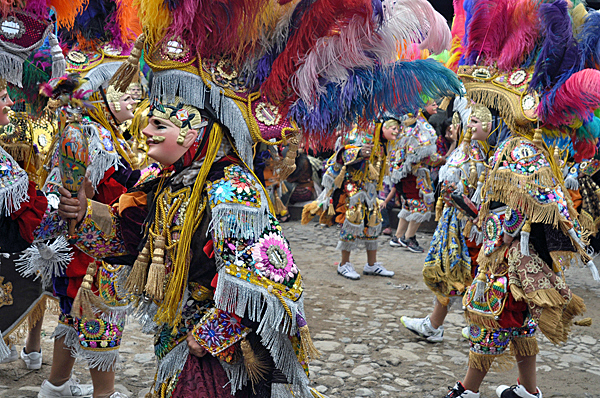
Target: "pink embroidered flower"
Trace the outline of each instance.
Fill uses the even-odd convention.
[[[253,257],[256,262],[255,268],[265,276],[278,283],[282,283],[294,277],[298,272],[291,253],[286,243],[282,237],[274,233],[270,233],[262,237],[256,242],[252,248],[252,253]]]

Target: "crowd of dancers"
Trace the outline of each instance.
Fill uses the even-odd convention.
[[[516,361],[520,376],[514,385],[497,387],[500,398],[543,398],[536,379],[537,334],[541,332],[554,344],[565,342],[576,318],[586,312],[583,300],[571,292],[564,278],[565,268],[581,264],[600,280],[591,257],[600,223],[600,197],[597,179],[600,94],[600,14],[570,0],[456,0],[453,27],[424,0],[9,0],[0,2],[0,251],[0,358],[4,363],[23,359],[30,370],[42,367],[41,328],[47,307],[59,306],[50,376],[40,387],[39,397],[123,398],[114,388],[120,345],[127,318],[136,318],[155,341],[156,376],[147,397],[283,398],[324,396],[309,386],[310,361],[318,356],[306,321],[303,278],[279,223],[289,219],[288,202],[305,203],[301,221],[340,226],[338,275],[353,280],[361,278],[351,261],[351,253],[364,246],[368,257],[362,274],[393,278],[394,273],[377,260],[378,237],[392,232],[391,211],[396,202],[400,208],[398,226],[388,244],[423,254],[416,235],[421,224],[435,218],[437,224],[423,267],[424,282],[436,296],[434,310],[424,319],[401,317],[402,325],[431,342],[442,342],[444,320],[452,303],[462,302],[468,326],[462,331],[470,346],[467,375],[446,393],[446,398],[478,398],[480,385],[493,364],[502,367]],[[76,358],[88,362],[92,385],[81,384],[71,375]],[[28,332],[25,347],[17,350],[19,332]],[[327,154],[324,165],[311,155]]]

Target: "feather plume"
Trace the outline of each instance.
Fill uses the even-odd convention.
[[[148,38],[148,42],[152,43],[156,43],[165,37],[168,27],[172,25],[172,16],[167,3],[166,5],[164,0],[135,0],[134,7],[138,10],[138,14],[140,21],[140,25],[144,27],[145,33]]]
[[[573,123],[576,118],[584,122],[588,122],[592,119],[594,111],[600,107],[600,71],[593,69],[585,69],[574,74],[565,81],[556,91],[552,99],[547,96],[543,96],[537,110],[539,118],[544,124],[554,126],[567,126]]]
[[[581,31],[577,38],[580,44],[582,52],[582,57],[586,67],[595,68],[600,68],[600,11],[590,11],[587,15],[581,29]]]
[[[373,12],[371,0],[318,0],[302,15],[302,22],[290,38],[285,48],[273,63],[271,73],[262,86],[263,93],[273,101],[280,102],[289,95],[291,77],[299,65],[300,61],[315,45],[320,38],[335,35],[340,26],[352,17],[361,17],[368,24],[372,24],[372,16]]]
[[[464,34],[462,38],[462,45],[465,50],[468,46],[469,42],[469,30],[466,28],[470,25],[473,14],[473,9],[475,0],[463,0],[463,6],[465,22],[465,29]],[[463,54],[459,62],[460,66],[464,64],[466,55],[463,50]]]
[[[53,7],[56,13],[57,22],[57,26],[59,29],[62,28],[71,29],[74,24],[76,16],[81,13],[88,3],[88,0],[49,0],[48,7]]]
[[[466,57],[467,63],[473,65],[482,63],[486,64],[490,64],[495,61],[498,57],[507,34],[507,0],[479,0],[474,5],[472,18],[468,26],[468,44],[466,48]],[[480,56],[483,61],[479,62]]]
[[[571,10],[571,14],[573,31],[574,36],[578,36],[581,32],[582,26],[588,13],[584,4],[580,3]]]
[[[428,16],[428,23],[429,27],[426,38],[421,42],[419,46],[421,50],[430,50],[433,54],[438,54],[444,51],[450,50],[451,46],[451,31],[445,18],[430,5],[430,3],[426,3],[430,6],[432,12]]]
[[[501,48],[500,54],[497,63],[498,68],[502,70],[509,71],[518,67],[524,62],[535,47],[539,34],[539,22],[538,9],[539,3],[527,0],[511,0],[508,5],[508,23],[507,36]]]
[[[539,12],[544,39],[529,87],[541,92],[551,87],[558,88],[570,76],[581,69],[581,53],[578,44],[573,35],[570,18],[565,0],[559,0],[553,3],[545,3],[540,5]],[[549,100],[551,101],[552,94],[544,94],[550,96]]]
[[[395,114],[403,114],[416,111],[425,105],[421,98],[421,94],[434,98],[460,94],[460,84],[455,74],[433,59],[409,62],[400,61],[387,65],[378,65],[373,68],[358,68],[350,71],[346,84],[342,85],[330,83],[325,86],[325,92],[320,95],[314,108],[310,108],[301,100],[296,101],[290,109],[289,116],[299,124],[309,135],[321,137],[343,125],[349,126],[360,118],[375,120],[386,111]]]

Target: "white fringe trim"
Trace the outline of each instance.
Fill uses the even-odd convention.
[[[247,316],[250,320],[259,323],[256,333],[260,336],[262,345],[270,352],[276,366],[288,379],[291,384],[302,391],[307,390],[308,380],[301,365],[298,361],[288,336],[296,334],[299,330],[296,319],[298,314],[304,317],[303,297],[299,297],[297,301],[283,298],[292,315],[290,318],[278,298],[270,293],[264,288],[227,274],[221,267],[214,296],[215,306],[220,309],[233,313],[241,317]],[[232,384],[243,385],[242,380],[232,380]],[[239,377],[248,377],[240,374]]]
[[[0,156],[6,157],[6,161],[11,163],[14,172],[7,176],[1,179],[2,185],[0,188],[0,212],[5,215],[8,216],[20,209],[22,203],[29,201],[28,191],[29,183],[28,173],[22,169],[18,164],[5,150],[0,147]]]
[[[91,160],[88,169],[90,173],[90,180],[95,189],[104,177],[106,172],[113,166],[118,171],[119,166],[124,167],[124,166],[121,162],[119,154],[114,147],[112,152],[106,150],[102,141],[101,135],[98,129],[102,127],[92,123],[82,126],[82,130],[88,138],[89,151]],[[113,147],[120,144],[117,142],[112,142]]]
[[[10,349],[4,340],[1,330],[0,332],[0,362],[9,357],[11,353]]]
[[[187,361],[189,354],[189,349],[186,341],[183,341],[176,346],[160,360],[158,362],[158,367],[156,377],[156,381],[154,387],[156,392],[165,381],[182,371]]]
[[[565,186],[567,189],[574,190],[578,190],[579,188],[579,183],[577,179],[572,177],[567,177],[565,180]]]
[[[93,351],[83,348],[80,343],[77,333],[74,328],[63,324],[58,324],[51,338],[55,339],[64,338],[64,345],[71,350],[72,356],[78,360],[83,360],[87,362],[90,369],[95,369],[106,372],[119,370],[122,366],[119,362],[119,349],[117,348],[111,350],[101,351]]]
[[[398,217],[399,219],[403,219],[409,222],[414,221],[418,223],[421,223],[426,222],[430,220],[433,214],[432,212],[422,213],[415,212],[411,212],[405,209],[402,209],[399,214]]]
[[[229,203],[219,204],[212,209],[212,219],[208,230],[214,233],[215,239],[219,240],[227,238],[257,239],[263,232],[270,222],[268,215],[268,211],[265,205],[267,199],[264,199],[261,208],[253,208],[241,204]]]
[[[108,87],[108,82],[113,76],[119,68],[123,62],[111,62],[99,65],[93,68],[86,74],[85,78],[87,81],[81,86],[81,90],[86,91],[90,90],[92,93],[96,91],[101,87],[106,88]]]
[[[34,281],[41,277],[44,284],[53,277],[62,275],[73,258],[71,248],[65,237],[60,235],[53,243],[49,244],[41,242],[33,245],[24,251],[15,263],[15,269],[25,278],[34,276]]]

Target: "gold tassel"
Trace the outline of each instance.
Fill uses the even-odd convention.
[[[369,181],[370,180],[378,180],[379,176],[379,173],[372,163],[369,163],[368,170]]]
[[[118,92],[126,92],[135,77],[139,72],[139,64],[145,40],[145,35],[141,34],[137,39],[131,52],[127,60],[119,68],[110,80],[109,85],[114,87]]]
[[[318,359],[321,355],[317,348],[315,347],[311,337],[308,325],[304,325],[299,328],[300,332],[301,341],[302,347],[307,358],[311,360]]]
[[[540,129],[535,129],[534,131],[533,142],[540,150],[544,149],[544,143],[543,139],[542,130]]]
[[[341,169],[338,175],[334,180],[334,183],[337,188],[341,188],[345,178],[346,172],[346,167],[344,164]]]
[[[333,201],[331,199],[328,206],[328,210],[327,215],[332,216],[334,216],[336,213],[335,209],[333,205]]]
[[[372,211],[369,217],[367,225],[369,227],[374,227],[378,225],[379,224],[377,214],[375,211]]]
[[[314,217],[317,213],[321,212],[317,203],[313,201],[307,204],[303,207],[301,222],[302,225],[308,224]]]
[[[588,317],[575,322],[573,323],[578,326],[588,327],[592,325],[592,318]]]
[[[296,167],[295,161],[299,144],[299,135],[295,135],[288,139],[289,147],[285,158],[284,158],[279,171],[279,180],[284,181],[295,171]]]
[[[275,210],[277,215],[283,215],[287,214],[288,211],[286,207],[281,200],[278,194],[275,191],[274,196],[274,204]]]
[[[140,254],[139,254],[127,279],[125,287],[128,292],[138,295],[143,293],[143,288],[145,285],[148,272],[149,260],[150,243],[149,238]]]
[[[97,271],[96,261],[91,261],[88,266],[82,283],[73,302],[71,314],[72,316],[80,319],[85,318],[96,318],[96,310],[105,311],[109,309],[107,305],[103,302],[101,298],[95,295],[92,289],[94,281],[94,277]]]
[[[436,205],[436,209],[435,220],[436,222],[440,220],[442,216],[444,208],[444,203],[442,198],[440,193],[440,195],[437,200]]]
[[[154,241],[154,246],[155,246],[152,257],[152,263],[151,263],[145,288],[146,294],[152,298],[158,300],[162,300],[164,297],[164,284],[166,275],[166,271],[164,263],[164,258],[165,238],[162,236],[157,236]]]
[[[268,371],[268,367],[261,358],[255,354],[249,342],[246,338],[243,338],[240,343],[244,361],[244,365],[252,383],[254,385],[262,380],[266,380],[265,376]]]
[[[281,192],[283,196],[284,195],[289,192],[289,191],[286,185],[283,181],[282,179],[280,184],[281,188]]]

